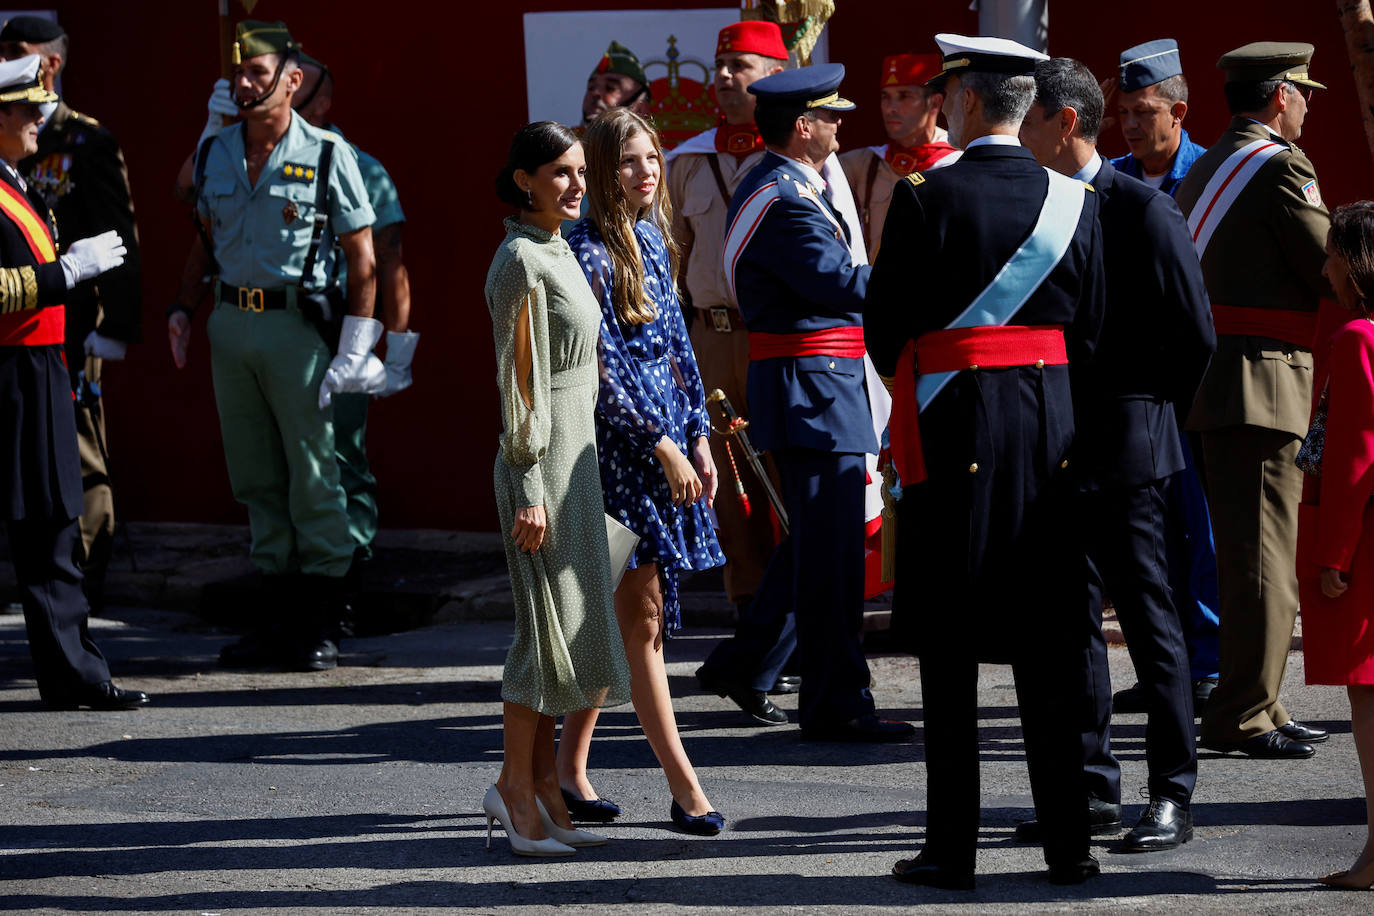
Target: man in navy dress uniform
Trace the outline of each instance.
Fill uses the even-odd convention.
[[[43,118],[40,105],[58,100],[44,85],[38,55],[0,63],[0,441],[0,512],[7,525],[11,557],[20,587],[29,645],[40,696],[48,708],[134,709],[149,702],[147,694],[114,686],[106,661],[88,633],[89,608],[82,590],[82,572],[76,560],[82,542],[78,521],[84,506],[71,385],[63,355],[65,327],[64,298],[80,284],[124,263],[127,248],[115,230],[67,243],[59,257],[52,214],[35,188],[18,175],[17,163],[36,151]]]
[[[845,72],[841,65],[818,65],[771,76],[749,85],[757,100],[755,119],[768,153],[735,191],[728,214],[724,256],[725,274],[749,331],[750,359],[747,388],[752,411],[750,433],[755,445],[773,452],[791,532],[776,549],[751,607],[742,617],[735,636],[717,648],[707,665],[717,672],[756,672],[755,682],[772,683],[786,660],[772,650],[794,611],[802,676],[799,717],[804,739],[871,741],[905,740],[915,732],[910,725],[878,718],[869,688],[870,675],[861,644],[864,561],[863,533],[865,454],[878,451],[866,393],[861,319],[869,268],[854,261],[845,220],[826,197],[822,166],[834,150],[842,112],[856,107],[837,93]]]
[[[903,489],[899,507],[898,576],[893,613],[893,632],[919,655],[924,715],[928,811],[923,852],[894,866],[894,876],[906,882],[961,889],[973,887],[979,819],[977,682],[979,661],[1009,662],[1013,667],[1033,796],[1053,883],[1078,883],[1098,873],[1090,851],[1080,739],[1087,712],[1082,670],[1086,631],[1081,618],[1087,577],[1074,512],[1075,489],[1069,454],[1075,430],[1069,368],[1089,362],[1100,330],[1104,298],[1097,196],[1086,185],[1045,169],[1017,141],[1018,128],[1034,97],[1033,65],[1046,56],[1009,40],[940,35],[950,141],[966,151],[948,168],[907,176],[895,190],[864,312],[865,339],[877,370],[895,378],[889,438]]]
[[[1121,848],[1130,853],[1172,848],[1192,838],[1190,801],[1197,774],[1189,655],[1181,619],[1172,596],[1166,545],[1166,481],[1186,467],[1177,416],[1188,411],[1216,344],[1209,301],[1186,221],[1169,196],[1119,172],[1096,152],[1095,145],[1104,105],[1098,82],[1083,63],[1057,57],[1036,66],[1037,97],[1021,127],[1020,138],[1042,165],[1092,185],[1099,200],[1108,308],[1095,360],[1077,380],[1079,428],[1075,447],[1089,560],[1087,686],[1094,705],[1093,725],[1083,736],[1090,822],[1095,832],[1115,831],[1122,824],[1120,766],[1110,751],[1111,683],[1102,624],[1103,591],[1112,597],[1150,714],[1145,739],[1150,805]],[[1018,836],[1036,832],[1019,826]]]

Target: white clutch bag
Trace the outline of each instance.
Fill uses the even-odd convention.
[[[610,557],[610,561],[613,590],[618,588],[640,538],[636,533],[608,514],[605,514],[605,525]]]

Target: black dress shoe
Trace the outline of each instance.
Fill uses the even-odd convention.
[[[790,675],[780,675],[768,692],[771,695],[779,695],[794,694],[799,692],[801,684],[801,680],[800,676]]]
[[[1193,835],[1191,812],[1171,800],[1157,797],[1151,799],[1145,812],[1135,828],[1126,836],[1122,846],[1122,852],[1145,852],[1172,849],[1192,839]]]
[[[1138,682],[1130,687],[1117,692],[1113,697],[1112,704],[1112,710],[1114,714],[1138,714],[1147,712],[1147,704],[1145,692]]]
[[[573,820],[607,823],[613,820],[621,814],[621,809],[615,803],[600,798],[588,800],[579,798],[565,789],[560,789],[563,799]]]
[[[54,710],[75,710],[81,707],[88,707],[93,710],[102,711],[131,710],[147,705],[150,699],[148,695],[141,691],[123,689],[114,685],[112,681],[105,681],[99,684],[86,687],[71,696],[44,701],[48,708]]]
[[[892,869],[892,875],[896,880],[907,883],[954,890],[973,890],[975,886],[974,872],[926,862],[924,850],[913,858],[897,860]]]
[[[1100,874],[1100,868],[1097,860],[1090,855],[1085,859],[1078,862],[1050,865],[1048,872],[1048,880],[1054,885],[1071,885],[1080,884]]]
[[[1217,677],[1205,677],[1193,681],[1193,693],[1195,717],[1199,716],[1219,682]]]
[[[1286,724],[1277,727],[1277,731],[1287,738],[1293,741],[1308,744],[1313,744],[1325,741],[1329,738],[1329,733],[1324,730],[1303,725],[1295,720],[1290,719]]]
[[[1121,805],[1089,797],[1088,810],[1090,834],[1095,835],[1116,834],[1123,826]],[[1016,825],[1015,836],[1022,841],[1039,842],[1044,838],[1038,820],[1028,820]]]
[[[296,660],[301,670],[312,671],[321,671],[333,669],[337,667],[339,655],[338,647],[332,639],[318,637],[306,641],[302,646]]]
[[[883,719],[874,714],[870,713],[845,722],[822,726],[815,726],[802,730],[801,737],[806,741],[856,742],[890,742],[907,741],[915,735],[915,729],[909,723]]]
[[[779,709],[769,700],[764,692],[751,689],[719,675],[703,666],[697,670],[696,675],[699,683],[704,691],[715,693],[721,697],[728,697],[758,724],[771,726],[787,724],[789,720],[785,712]]]
[[[1255,759],[1305,759],[1313,757],[1316,751],[1310,744],[1293,741],[1276,729],[1257,736],[1253,736],[1231,745],[1203,745],[1211,749],[1222,752],[1238,751]]]

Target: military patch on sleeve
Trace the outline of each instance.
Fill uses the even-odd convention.
[[[288,162],[283,165],[281,174],[284,179],[308,184],[313,182],[315,175],[315,166]]]
[[[1314,206],[1321,206],[1322,200],[1316,179],[1314,179],[1302,185],[1302,190],[1307,200]]]
[[[918,186],[926,180],[923,175],[919,172],[914,171],[905,176],[905,180],[909,182],[914,186]]]

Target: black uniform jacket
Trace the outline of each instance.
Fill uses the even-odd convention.
[[[1070,567],[1081,564],[1066,503],[1073,493],[1068,460],[1075,430],[1069,366],[966,370],[957,374],[921,415],[920,423],[928,480],[904,489],[900,507],[898,603],[904,605],[902,576],[922,594],[928,622],[921,630],[967,627],[967,615],[947,613],[953,608],[1021,613],[1028,597],[1081,603],[1081,582]],[[967,150],[953,166],[907,178],[896,187],[869,285],[864,315],[866,346],[879,372],[890,376],[907,341],[945,327],[974,300],[1029,235],[1042,208],[1050,177],[1028,151],[1018,146],[979,145]],[[1067,253],[1011,320],[1012,325],[1063,325],[1071,364],[1086,364],[1092,357],[1102,321],[1104,285],[1097,195],[1088,191]],[[894,609],[894,630],[905,640],[904,623]]]
[[[39,133],[38,153],[20,162],[19,170],[31,187],[40,194],[57,219],[59,250],[65,250],[73,241],[117,229],[128,250],[124,265],[80,284],[67,295],[67,349],[69,362],[78,370],[83,362],[82,345],[90,330],[98,330],[104,336],[130,343],[140,342],[141,269],[136,228],[127,171],[119,145],[108,129],[60,101],[51,119]],[[98,309],[103,309],[103,317],[98,320]]]
[[[1166,477],[1185,467],[1177,426],[1187,414],[1216,345],[1209,300],[1186,221],[1171,197],[1119,172],[1106,159],[1092,184],[1100,201],[1107,306],[1096,358],[1077,375],[1078,440],[1074,451],[1080,476],[1085,487],[1138,486]]]
[[[71,385],[63,359],[61,345],[41,346],[0,346],[0,520],[56,518],[69,520],[82,512],[83,498]],[[39,265],[18,226],[5,215],[0,214],[0,274],[12,274],[0,283],[0,290],[22,289],[21,313],[62,303],[67,291],[63,273],[59,262]],[[35,211],[52,223],[45,203],[30,187],[27,196]],[[1,163],[0,179],[17,189],[18,184]]]

